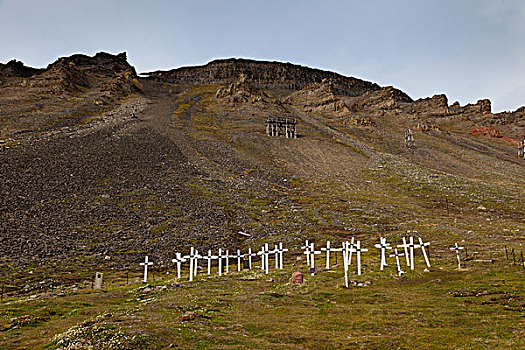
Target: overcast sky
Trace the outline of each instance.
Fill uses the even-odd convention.
[[[203,64],[215,58],[239,57],[290,62],[334,71],[402,89],[415,99],[445,92],[451,103],[457,100],[462,104],[472,103],[481,98],[489,98],[493,103],[493,111],[512,110],[525,104],[525,1],[519,0],[366,0],[317,1],[273,0],[256,1],[242,0],[187,0],[183,1],[153,0],[0,0],[0,63],[15,58],[31,66],[44,67],[58,57],[78,53],[94,54],[99,51],[114,53],[126,51],[130,62],[140,72]]]

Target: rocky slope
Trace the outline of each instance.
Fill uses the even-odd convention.
[[[516,159],[513,141],[524,133],[524,111],[494,114],[490,110],[490,101],[482,100],[470,106],[449,105],[445,95],[415,100],[394,87],[386,87],[333,73],[290,64],[235,59],[214,61],[205,66],[150,73],[148,78],[138,78],[134,68],[127,63],[125,54],[113,55],[101,53],[94,56],[76,55],[59,59],[44,69],[30,69],[14,61],[0,67],[5,81],[0,87],[0,216],[0,255],[10,260],[0,267],[2,273],[10,273],[14,265],[60,258],[82,257],[95,263],[128,265],[140,259],[145,252],[161,263],[168,264],[171,251],[196,245],[203,249],[259,244],[263,240],[279,240],[293,244],[302,239],[326,235],[344,237],[352,232],[364,239],[383,230],[402,236],[407,222],[423,231],[433,225],[446,225],[455,234],[464,233],[456,223],[435,216],[447,200],[466,221],[499,220],[499,228],[517,225],[516,213],[521,212],[520,196],[524,187],[521,163]],[[299,139],[268,138],[264,132],[267,115],[297,118]],[[416,129],[416,149],[406,150],[402,137],[407,127]],[[246,240],[236,232],[249,231],[253,236]],[[138,109],[138,119],[129,118],[134,108]],[[476,207],[490,208],[480,214]],[[500,205],[503,196],[510,205]],[[500,130],[486,132],[481,127]]]

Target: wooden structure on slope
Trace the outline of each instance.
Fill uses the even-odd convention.
[[[518,158],[521,159],[525,159],[525,140],[520,140],[518,144]]]
[[[268,116],[266,123],[266,134],[269,136],[284,136],[287,138],[297,138],[296,127],[296,119],[294,118],[274,116]]]
[[[405,145],[407,148],[411,148],[415,147],[415,141],[412,132],[410,128],[408,128],[405,133],[405,140],[404,138]]]

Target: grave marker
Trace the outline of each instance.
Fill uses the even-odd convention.
[[[279,265],[279,269],[283,270],[283,253],[289,251],[289,249],[283,248],[283,246],[282,242],[280,243],[279,244],[279,251],[278,249],[280,263]]]
[[[394,249],[394,254],[391,254],[390,257],[394,257],[396,258],[396,262],[397,266],[398,274],[400,276],[405,273],[401,270],[399,256],[403,256],[405,254],[403,253],[399,253],[397,249],[398,248]]]
[[[222,250],[223,249],[219,248],[218,259],[219,268],[217,269],[219,269],[218,274],[219,272],[219,276],[222,276],[222,264],[224,255],[222,254]]]
[[[365,248],[361,248],[360,242],[361,241],[357,240],[355,249],[353,250],[356,252],[357,260],[358,275],[361,275],[361,252],[365,252],[369,250]]]
[[[392,248],[389,243],[386,242],[386,238],[380,237],[380,242],[381,243],[373,245],[377,248],[380,249],[380,255],[381,253],[380,261],[381,259],[380,266],[380,270],[383,271],[385,265],[386,266],[387,266],[386,257],[386,249],[392,249]]]
[[[98,271],[95,275],[94,289],[102,289],[103,287],[103,278],[104,274],[99,272]]]
[[[312,276],[315,274],[315,255],[320,254],[321,254],[321,251],[316,251],[314,248],[314,243],[311,243],[310,245],[310,249],[308,250],[308,254],[310,254],[310,272]]]
[[[181,264],[186,261],[187,260],[183,257],[182,257],[180,252],[177,252],[176,254],[176,258],[172,259],[172,262],[177,264],[177,278],[181,279]]]
[[[251,246],[248,250],[248,255],[247,253],[248,259],[248,267],[251,271],[252,267],[252,258],[253,256],[257,256],[257,253],[252,253],[252,249]]]
[[[237,271],[241,271],[241,258],[244,258],[244,255],[241,255],[240,251],[241,250],[237,249],[237,262],[238,268],[237,266]]]
[[[414,241],[413,236],[411,236],[410,239],[408,246],[408,247],[410,251],[410,266],[411,270],[414,270],[415,265],[414,256],[414,249],[419,248],[420,248],[420,246],[419,244],[415,244]]]
[[[408,267],[410,267],[410,260],[408,252],[408,248],[409,246],[406,241],[406,238],[404,237],[401,239],[403,240],[403,244],[401,245],[397,245],[398,248],[403,248],[404,250],[404,254],[406,261]]]
[[[306,250],[308,250],[310,248],[309,243],[308,239],[307,241],[306,239],[305,246],[302,246],[301,249]],[[306,265],[309,266],[310,266],[309,256],[310,255],[305,253],[306,255]]]
[[[430,242],[423,242],[422,238],[420,237],[418,237],[419,245],[422,251],[427,267],[431,268],[430,262],[425,249],[426,246],[430,246]]]
[[[211,273],[211,264],[212,260],[220,258],[217,256],[212,255],[212,251],[210,249],[208,252],[208,255],[203,258],[207,260],[207,274],[210,275]]]
[[[457,253],[456,254],[458,265],[458,269],[462,268],[461,267],[460,258],[459,250],[464,249],[464,247],[460,247],[456,242],[455,245],[456,246],[448,248],[451,250],[453,250]]]
[[[140,263],[139,265],[144,266],[144,275],[143,282],[146,283],[147,283],[148,271],[148,266],[152,266],[153,264],[153,262],[151,262],[148,260],[148,256],[145,256],[145,261]]]
[[[321,251],[326,251],[326,269],[328,270],[330,267],[330,252],[334,250],[330,248],[330,241],[327,241],[327,245],[326,248],[321,248]]]

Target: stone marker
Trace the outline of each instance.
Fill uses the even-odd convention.
[[[458,267],[459,270],[461,268],[460,257],[459,250],[464,249],[464,247],[460,247],[456,242],[455,245],[456,246],[448,248],[451,250],[453,250],[456,252]]]
[[[144,275],[143,282],[146,283],[147,283],[148,273],[148,266],[154,265],[153,264],[153,262],[151,262],[148,260],[148,256],[145,256],[145,261],[139,265],[144,266]]]
[[[102,289],[103,287],[103,278],[104,274],[99,272],[98,271],[95,275],[94,289]]]
[[[297,271],[292,274],[292,284],[303,284],[303,274],[301,272]]]

